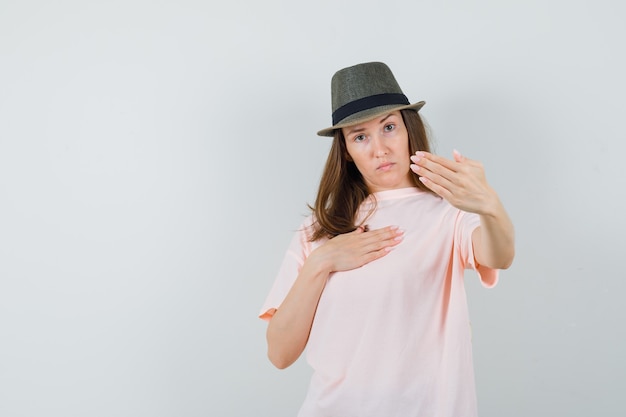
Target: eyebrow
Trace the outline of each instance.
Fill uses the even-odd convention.
[[[346,136],[351,135],[351,134],[360,132],[366,130],[363,128],[355,128],[348,131]],[[380,124],[384,123],[387,119],[393,115],[392,113],[389,113],[381,119],[380,118],[379,124]]]

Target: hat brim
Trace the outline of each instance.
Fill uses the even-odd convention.
[[[372,120],[373,119],[384,114],[405,109],[411,109],[418,111],[422,108],[426,101],[421,101],[419,102],[407,105],[396,105],[398,104],[381,106],[361,111],[347,117],[343,120],[335,125],[321,130],[317,132],[317,136],[333,137],[335,130],[355,125]]]

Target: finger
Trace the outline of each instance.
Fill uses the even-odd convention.
[[[386,226],[388,227],[383,227],[379,229],[371,230],[366,237],[371,241],[381,241],[385,240],[394,239],[395,237],[403,235],[404,231],[397,226]]]
[[[458,165],[458,170],[461,170],[466,167],[483,168],[482,163],[479,161],[473,160],[461,154],[458,150],[454,149],[453,152],[453,156],[456,162],[463,165]]]
[[[355,234],[357,234],[355,235],[361,234],[367,231],[367,226],[361,225],[360,225],[352,232],[350,233]]]
[[[415,155],[411,156],[411,160],[418,165],[423,166],[430,161],[441,166],[446,168],[452,171],[457,171],[458,167],[458,163],[457,162],[438,155],[423,151],[419,151],[415,153]]]
[[[362,242],[358,244],[362,246],[369,243],[393,237],[398,235],[399,226],[390,226],[370,231],[368,225],[359,225],[354,230],[343,235],[339,235],[332,239],[341,238],[338,240],[344,240],[347,242],[354,238],[353,242]]]
[[[386,247],[395,246],[403,241],[404,235],[404,231],[400,229],[397,226],[387,227],[388,228],[378,229],[373,232],[368,233],[368,235],[360,238],[361,242],[360,245],[363,251],[367,253],[380,250]]]
[[[449,181],[453,181],[456,174],[456,172],[449,169],[441,165],[434,163],[434,162],[421,159],[416,163],[410,165],[411,170],[416,174],[420,176],[427,175],[429,172],[432,175],[436,175]]]
[[[421,170],[426,169],[443,177],[451,181],[453,181],[455,175],[458,169],[458,163],[446,159],[441,157],[434,158],[428,157],[423,157],[421,158],[416,155],[411,157],[412,162],[417,166],[414,168],[414,172],[419,173]]]
[[[425,178],[429,180],[435,184],[447,189],[450,190],[455,186],[453,182],[456,178],[456,174],[448,170],[442,175],[436,172],[434,172],[424,167],[421,167],[415,164],[410,165],[411,170],[421,178]]]
[[[423,184],[434,192],[441,197],[449,201],[452,194],[448,189],[432,181],[428,178],[420,175],[419,179]]]
[[[377,239],[382,236],[391,236],[397,234],[399,230],[400,230],[398,226],[394,225],[390,226],[389,226],[377,229],[370,230],[368,231],[368,235],[367,237],[375,238]]]
[[[364,265],[371,262],[375,260],[383,257],[390,253],[393,249],[393,247],[386,247],[379,250],[370,252],[368,253],[362,258],[364,263],[362,264]]]

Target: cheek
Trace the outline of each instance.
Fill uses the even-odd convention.
[[[364,159],[363,150],[353,144],[352,146],[346,146],[345,156],[347,160],[355,163],[356,164],[360,164],[363,159]]]
[[[367,170],[368,165],[368,161],[364,156],[359,153],[353,153],[350,157],[349,161],[351,161],[362,174]]]
[[[407,155],[411,153],[410,150],[410,144],[407,136],[403,136],[398,142],[398,150],[407,154]]]

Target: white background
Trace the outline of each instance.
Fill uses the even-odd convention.
[[[411,101],[426,100],[422,113],[431,126],[436,152],[450,157],[453,147],[485,164],[489,180],[509,210],[517,231],[517,258],[493,291],[480,288],[474,273],[467,273],[480,413],[484,416],[626,416],[626,391],[625,222],[626,6],[618,0],[330,1],[23,1],[0,0],[0,416],[294,416],[304,396],[310,371],[302,359],[285,371],[274,370],[265,356],[265,324],[256,318],[291,236],[313,200],[329,143],[314,132],[330,125],[330,77],[342,67],[373,60],[386,61]]]

